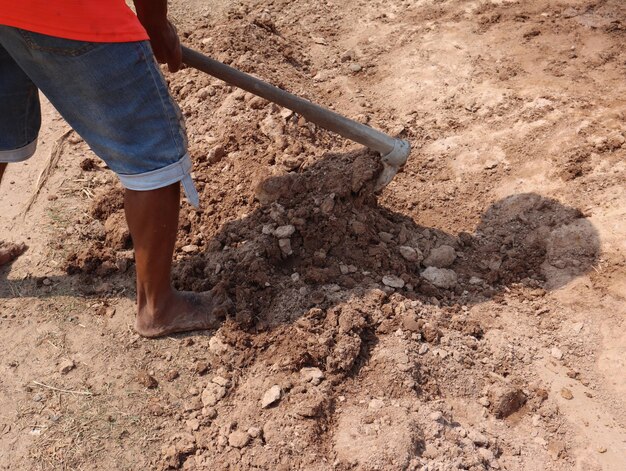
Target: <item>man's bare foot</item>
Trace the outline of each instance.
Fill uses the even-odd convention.
[[[182,292],[173,291],[170,299],[162,309],[158,311],[140,308],[136,319],[135,328],[140,335],[150,338],[154,338],[176,333],[199,330],[217,329],[233,306],[223,287],[217,286],[210,291],[202,293]]]
[[[11,262],[17,258],[26,251],[27,247],[25,244],[19,244],[7,243],[0,241],[0,266],[7,264]]]

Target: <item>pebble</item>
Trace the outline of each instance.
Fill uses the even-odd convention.
[[[420,347],[419,351],[418,349],[418,354],[422,355],[426,354],[429,350],[429,346],[426,344],[422,344]]]
[[[223,342],[220,338],[213,336],[209,341],[209,350],[213,353],[217,355],[221,355],[225,354],[228,350],[228,345]]]
[[[176,370],[169,370],[165,375],[166,380],[171,382],[177,379],[179,376],[180,375],[178,371]]]
[[[606,447],[605,447],[602,446],[597,448],[598,453],[601,453],[602,454],[607,452],[608,451]]]
[[[363,68],[359,63],[354,63],[349,65],[349,67],[351,71],[356,73],[360,72]]]
[[[393,240],[393,235],[390,233],[381,231],[378,235],[381,240],[386,243],[391,243]]]
[[[455,287],[457,283],[458,278],[456,273],[452,270],[441,268],[429,267],[421,273],[422,277],[437,287],[445,289],[449,289]]]
[[[411,332],[417,333],[421,332],[422,324],[423,326],[423,321],[420,322],[417,316],[414,312],[408,312],[403,318],[402,322],[403,328]]]
[[[291,237],[295,232],[295,226],[291,225],[283,225],[285,226],[280,226],[275,229],[273,235],[279,239],[285,239]]]
[[[442,245],[442,246],[432,249],[428,257],[423,262],[426,267],[446,268],[452,265],[456,259],[456,253],[454,248],[448,245]]]
[[[491,403],[487,397],[482,397],[478,399],[478,403],[484,407],[489,407]]]
[[[250,442],[250,437],[247,432],[239,431],[234,431],[229,435],[228,442],[231,447],[238,448],[243,448]]]
[[[502,385],[498,386],[495,386],[490,390],[489,394],[493,412],[497,419],[503,419],[518,411],[527,402],[527,398],[522,390],[508,385]]]
[[[486,436],[479,432],[475,430],[471,430],[468,434],[468,437],[475,445],[480,446],[486,446],[488,443],[488,439]]]
[[[195,411],[200,410],[203,408],[203,404],[200,398],[199,397],[195,397],[184,403],[183,408],[185,412],[191,412]]]
[[[230,381],[227,379],[223,377],[219,376],[215,376],[211,381],[213,383],[219,385],[223,387],[227,387],[230,385]]]
[[[144,371],[143,371],[138,373],[136,378],[137,378],[138,383],[145,387],[149,389],[153,389],[157,387],[158,383],[156,379],[146,372]]]
[[[200,427],[200,421],[197,419],[191,419],[186,421],[186,425],[189,430],[194,431],[198,431]]]
[[[555,347],[554,346],[551,350],[551,356],[558,360],[560,360],[563,358],[563,354],[561,350],[559,348]]]
[[[378,410],[383,408],[385,404],[383,403],[385,402],[380,399],[375,398],[371,400],[368,405],[369,408],[374,410]]]
[[[275,385],[264,393],[261,403],[262,408],[267,408],[275,404],[281,399],[282,395],[282,391],[279,385]]]
[[[308,382],[314,385],[319,385],[323,380],[325,376],[323,372],[318,368],[312,367],[308,367],[300,370],[300,374],[303,381]]]
[[[67,374],[75,368],[75,364],[73,360],[64,360],[60,365],[59,370],[61,374]]]
[[[257,427],[250,427],[248,430],[248,435],[253,438],[258,438],[261,434],[261,429]]]
[[[292,255],[293,254],[293,250],[291,246],[291,241],[292,240],[284,238],[286,239],[279,239],[278,244],[279,242],[279,247],[282,253],[286,256]]]
[[[181,248],[182,251],[186,253],[193,253],[198,251],[199,249],[200,248],[196,245],[192,244],[188,245],[186,245]]]
[[[564,399],[568,400],[572,400],[573,398],[574,397],[572,391],[567,388],[563,388],[561,391],[561,395]]]
[[[432,421],[438,422],[442,420],[443,418],[443,414],[439,411],[435,411],[430,414],[429,417]]]
[[[412,247],[406,246],[400,246],[398,249],[402,257],[406,260],[410,262],[420,262],[423,258],[423,254],[418,250]]]
[[[387,275],[383,277],[382,281],[384,285],[390,287],[394,288],[399,289],[403,288],[405,286],[405,282],[400,277],[393,275]]]
[[[216,405],[219,401],[225,397],[226,393],[226,388],[220,385],[213,383],[209,383],[205,389],[203,390],[201,398],[202,402],[205,407],[212,407]]]
[[[479,285],[483,283],[483,281],[481,278],[474,276],[472,276],[469,281],[470,284],[473,285]]]

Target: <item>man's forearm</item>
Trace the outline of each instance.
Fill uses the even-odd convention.
[[[133,0],[136,10],[138,18],[144,27],[148,28],[152,26],[156,26],[161,25],[167,22],[168,2],[167,0]]]

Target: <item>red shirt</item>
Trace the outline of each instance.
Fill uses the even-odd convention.
[[[0,0],[0,25],[5,25],[62,38],[95,42],[128,42],[144,40],[148,39],[148,35],[131,9],[126,5],[125,0]]]

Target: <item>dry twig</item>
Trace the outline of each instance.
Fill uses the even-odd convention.
[[[92,393],[88,391],[78,391],[62,389],[47,385],[43,383],[41,383],[37,381],[33,381],[33,383],[39,386],[52,390],[59,392],[65,393],[82,395],[89,396],[93,396],[93,393]]]
[[[69,129],[62,134],[56,141],[50,154],[49,158],[38,179],[35,191],[29,200],[23,214],[25,218],[27,212],[29,211],[36,200],[43,187],[51,175],[54,169],[57,165],[63,152],[65,142],[73,130]]]

